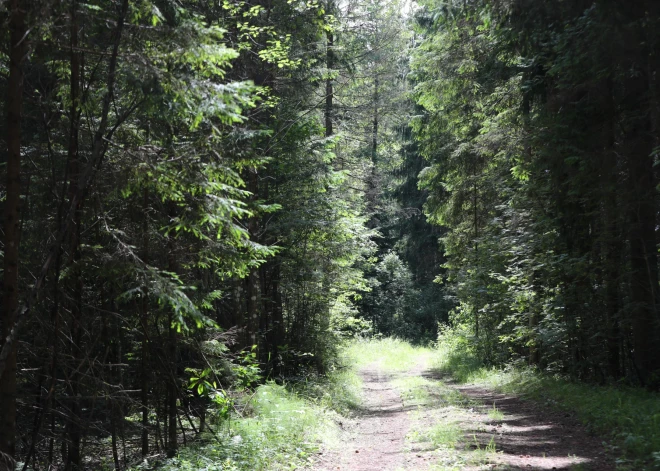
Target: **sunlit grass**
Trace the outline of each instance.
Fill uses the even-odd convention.
[[[301,396],[323,409],[328,409],[344,415],[359,408],[362,403],[362,382],[355,369],[350,365],[341,364],[337,366],[324,377],[311,377],[302,382],[288,385],[288,389],[293,390]]]
[[[493,405],[492,409],[488,409],[488,416],[491,420],[496,421],[500,421],[504,419],[504,415],[502,411],[500,411],[496,406],[494,402]]]
[[[295,469],[312,462],[312,457],[318,450],[320,446],[333,446],[337,444],[339,435],[334,413],[279,385],[269,383],[259,387],[243,406],[245,415],[233,417],[230,421],[212,425],[213,431],[206,434],[204,439],[182,449],[177,457],[169,460],[159,468],[165,471],[181,470],[186,471],[200,470],[211,471],[257,471]],[[133,469],[142,469],[141,465]]]
[[[429,440],[432,444],[434,448],[444,447],[449,448],[454,448],[462,438],[463,433],[460,427],[455,423],[439,422],[428,430],[426,434]]]
[[[344,355],[351,359],[352,364],[359,368],[374,364],[386,372],[396,372],[407,371],[413,368],[421,362],[425,362],[431,355],[431,350],[427,348],[423,347],[414,346],[407,342],[393,338],[387,338],[383,339],[361,339],[350,342],[344,350]]]

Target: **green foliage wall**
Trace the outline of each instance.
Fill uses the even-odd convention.
[[[428,166],[420,172],[420,184],[430,192],[425,208],[430,220],[448,230],[442,241],[448,282],[458,301],[450,321],[470,326],[474,343],[482,360],[495,364],[517,358],[542,368],[587,379],[604,381],[624,377],[653,387],[657,382],[657,348],[650,346],[658,340],[656,235],[651,222],[658,218],[653,144],[658,134],[649,127],[658,106],[650,77],[656,67],[647,44],[657,44],[658,9],[652,5],[627,10],[602,2],[541,2],[480,2],[440,4],[428,1],[418,13],[419,31],[423,38],[413,60],[416,102],[425,110],[412,122]]]

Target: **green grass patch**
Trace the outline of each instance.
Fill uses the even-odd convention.
[[[448,387],[439,381],[419,376],[408,376],[394,379],[392,383],[397,389],[401,396],[405,406],[415,405],[418,406],[430,406],[434,408],[453,406],[458,407],[477,406],[482,404],[480,402],[471,399],[459,391]]]
[[[458,423],[443,420],[438,422],[431,427],[423,430],[415,429],[408,433],[407,440],[413,443],[422,443],[429,444],[433,450],[441,448],[448,449],[454,449],[462,439],[465,434]]]
[[[522,395],[561,409],[573,412],[593,431],[611,437],[614,453],[623,457],[619,461],[619,469],[642,470],[660,469],[660,394],[637,388],[628,387],[600,386],[574,382],[558,376],[545,375],[530,369],[510,368],[502,369],[482,367],[472,352],[466,339],[455,333],[447,332],[440,339],[432,367],[442,374],[449,374],[458,381],[481,384],[502,392]]]
[[[405,341],[394,338],[386,338],[382,339],[359,339],[350,342],[342,352],[349,359],[350,363],[359,368],[376,363],[382,369],[386,372],[399,372],[409,370],[421,362],[425,361],[431,354],[431,350],[425,347],[414,346]]]
[[[307,466],[313,462],[313,456],[322,448],[334,448],[339,446],[340,433],[337,424],[346,415],[360,407],[362,400],[362,383],[357,373],[354,354],[349,348],[342,351],[337,361],[326,376],[307,376],[301,380],[281,385],[271,382],[260,386],[251,394],[243,394],[242,399],[236,398],[238,405],[229,420],[210,424],[212,430],[180,449],[178,457],[158,463],[144,463],[132,469],[160,469],[164,471],[268,471],[292,470]]]
[[[488,409],[488,416],[491,420],[496,421],[500,421],[504,419],[504,415],[496,406],[494,402],[493,405],[492,409]]]
[[[448,422],[447,423],[439,422],[428,430],[426,434],[429,440],[435,448],[445,447],[446,448],[454,448],[463,437],[463,432],[457,424]]]

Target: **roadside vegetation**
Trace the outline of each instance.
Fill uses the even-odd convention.
[[[223,401],[213,401],[209,410],[211,424],[203,434],[199,435],[187,446],[181,448],[178,456],[159,463],[159,469],[166,471],[180,470],[185,471],[238,471],[287,470],[298,469],[314,462],[314,457],[322,450],[335,448],[338,444],[340,428],[338,424],[360,405],[361,384],[350,357],[341,354],[329,374],[322,376],[312,374],[295,380],[278,383],[270,381],[255,387],[223,392]],[[147,460],[133,470],[152,469],[156,463]]]
[[[519,395],[546,405],[574,413],[592,431],[609,439],[607,444],[614,456],[621,456],[617,461],[618,469],[625,470],[660,469],[660,394],[642,389],[621,385],[601,385],[580,383],[560,374],[551,374],[523,365],[500,367],[485,366],[479,359],[465,330],[457,329],[445,329],[440,335],[432,365],[434,370],[461,383],[473,383],[501,392]],[[491,414],[502,413],[494,409]]]
[[[217,429],[205,434],[188,447],[182,448],[178,456],[167,461],[161,470],[245,471],[295,469],[312,460],[312,456],[322,445],[330,446],[337,435],[337,427],[333,419],[336,414],[299,393],[273,383],[268,383],[257,388],[233,413],[231,418],[217,425]],[[152,469],[153,464],[146,463],[134,469]]]

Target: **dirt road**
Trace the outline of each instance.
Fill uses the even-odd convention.
[[[323,452],[313,471],[347,470],[352,471],[486,471],[541,470],[604,471],[615,470],[614,465],[606,455],[601,440],[588,434],[571,416],[534,403],[473,386],[456,386],[428,370],[425,359],[421,358],[408,372],[388,372],[377,363],[364,368],[359,372],[363,382],[364,405],[352,422],[342,424],[343,434],[340,449]]]

